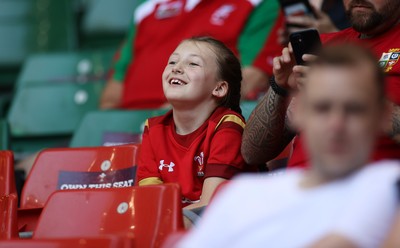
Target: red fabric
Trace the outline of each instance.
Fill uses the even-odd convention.
[[[188,12],[182,10],[171,18],[159,19],[157,13],[161,5],[167,3],[160,3],[154,8],[153,12],[142,20],[138,26],[135,41],[133,52],[135,61],[140,61],[140,63],[132,63],[128,68],[125,79],[122,103],[122,108],[155,108],[160,106],[166,102],[161,85],[161,76],[164,68],[170,55],[182,40],[193,36],[206,35],[212,36],[222,41],[237,54],[237,46],[238,38],[253,8],[252,4],[248,1],[230,0],[222,1],[201,1],[192,11]],[[212,15],[224,5],[230,5],[235,6],[231,13],[224,20],[221,25],[212,24]]]
[[[371,49],[375,54],[379,61],[381,59],[383,54],[386,53],[393,52],[397,53],[400,58],[400,24],[397,24],[388,31],[382,34],[372,38],[366,39],[359,39],[360,34],[351,28],[346,29],[340,32],[328,34],[322,34],[321,39],[323,43],[338,42],[356,42],[365,46]],[[396,104],[400,105],[400,62],[397,60],[392,60],[393,66],[389,71],[388,65],[383,69],[388,71],[386,73],[386,91],[389,98]]]
[[[243,127],[236,122],[229,119],[226,119],[216,128],[221,119],[228,115],[232,115],[240,119],[240,122],[244,123],[244,119],[236,113],[223,107],[219,107],[202,126],[192,133],[184,136],[176,134],[173,119],[172,111],[163,116],[153,118],[149,119],[148,124],[144,131],[140,157],[138,165],[138,181],[151,177],[158,177],[165,183],[177,182],[181,185],[183,197],[191,201],[198,201],[201,195],[204,179],[208,177],[220,177],[229,179],[236,174],[247,169],[240,152],[241,142]],[[170,165],[171,161],[174,164],[173,171],[168,171],[168,167],[159,168],[160,163]],[[199,160],[199,157],[203,152],[203,158]],[[205,175],[198,175],[202,170]],[[200,160],[204,161],[202,166]]]
[[[370,48],[375,54],[379,60],[382,58],[383,53],[387,53],[391,51],[400,53],[400,24],[397,25],[381,35],[368,39],[360,39],[358,31],[357,33],[352,27],[336,33],[324,34],[321,35],[321,39],[323,43],[338,42],[357,42]],[[390,70],[386,72],[386,91],[390,99],[397,104],[400,104],[400,62],[396,62]],[[388,158],[395,159],[400,159],[400,146],[390,139],[386,137],[379,140],[377,147],[373,155],[373,160],[388,159]],[[298,137],[296,137],[293,147],[293,153],[288,163],[288,167],[307,167],[308,155],[302,143]]]
[[[396,142],[391,139],[387,137],[381,137],[377,143],[377,147],[374,152],[372,156],[372,161],[376,161],[384,159],[400,159],[400,146]],[[305,148],[303,144],[301,136],[296,136],[293,146],[293,152],[291,157],[288,163],[288,168],[309,168],[308,160],[309,162],[309,157]]]
[[[272,70],[273,66],[273,58],[281,55],[281,54],[283,47],[278,41],[278,32],[279,28],[284,27],[285,19],[284,15],[281,10],[278,16],[275,24],[263,48],[257,57],[254,63],[254,67],[255,66],[262,70],[270,76],[272,76],[273,72]]]

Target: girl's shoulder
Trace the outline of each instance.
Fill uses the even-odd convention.
[[[215,125],[215,130],[224,126],[233,126],[231,125],[237,126],[241,128],[245,128],[245,120],[242,115],[236,112],[224,107],[218,107],[213,113],[210,118],[209,121],[214,123]]]
[[[145,127],[149,128],[152,127],[159,125],[170,125],[172,120],[172,110],[171,110],[166,113],[166,114],[159,116],[152,117],[146,120],[145,125]]]

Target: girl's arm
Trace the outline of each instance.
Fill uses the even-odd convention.
[[[209,177],[204,180],[204,182],[202,190],[202,194],[199,202],[186,206],[185,209],[192,209],[207,206],[210,201],[216,189],[222,182],[226,181],[226,179],[218,177]]]

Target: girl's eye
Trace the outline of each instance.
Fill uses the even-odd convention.
[[[188,64],[191,66],[199,66],[199,64],[192,62]]]
[[[169,61],[168,63],[169,65],[173,65],[177,63],[174,61]]]

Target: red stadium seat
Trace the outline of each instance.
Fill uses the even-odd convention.
[[[33,236],[34,239],[39,238],[95,237],[100,237],[104,235],[118,235],[132,237],[135,241],[136,247],[160,247],[162,243],[170,233],[183,229],[181,198],[180,187],[176,184],[165,184],[161,185],[157,185],[128,188],[120,188],[89,190],[74,190],[58,191],[52,194],[43,211]]]
[[[0,248],[130,248],[135,247],[133,240],[126,237],[100,237],[96,238],[80,238],[58,239],[48,239],[14,240],[0,241]]]
[[[0,196],[15,194],[16,196],[16,189],[14,173],[14,160],[13,153],[10,151],[6,151],[2,150],[4,151],[0,151]]]
[[[10,195],[2,196],[0,199],[0,239],[7,239],[16,238],[18,237],[17,218],[17,197],[14,193]]]
[[[76,148],[46,149],[40,152],[25,183],[21,196],[21,206],[18,212],[19,220],[19,231],[33,231],[36,225],[37,219],[50,194],[57,190],[64,189],[74,189],[133,186],[135,177],[136,163],[137,156],[140,145],[124,145],[126,146],[104,147]]]

